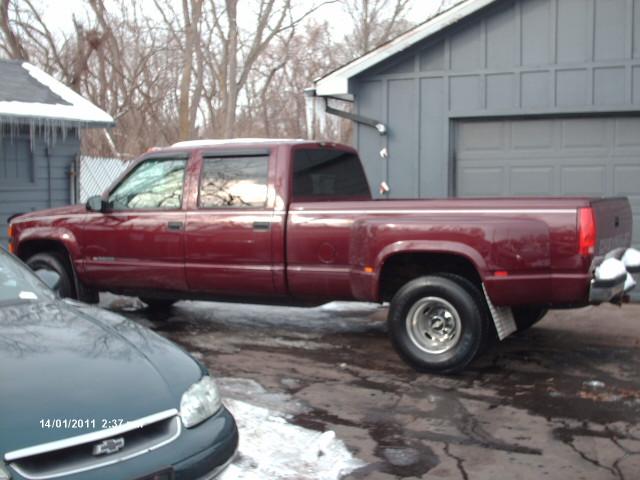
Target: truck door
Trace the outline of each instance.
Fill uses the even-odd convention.
[[[184,267],[184,233],[185,213],[182,208],[183,204],[185,171],[188,159],[187,154],[171,153],[152,158],[148,158],[140,163],[111,191],[108,197],[109,211],[88,214],[83,233],[84,278],[88,284],[109,289],[139,289],[184,290],[186,286]]]
[[[269,180],[270,150],[232,150],[203,152],[196,204],[187,211],[187,219],[185,235],[185,267],[188,286],[191,291],[224,296],[262,297],[274,294],[274,269],[283,268],[274,266],[272,247],[274,234],[280,237],[284,214],[274,212],[273,191]]]

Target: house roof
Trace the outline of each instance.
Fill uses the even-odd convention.
[[[431,18],[403,34],[339,68],[315,81],[315,93],[319,96],[342,96],[349,95],[349,80],[360,73],[374,66],[396,54],[437,33],[498,0],[467,0],[459,3],[438,15]]]
[[[33,121],[43,122],[49,120],[87,126],[110,126],[114,124],[114,119],[110,115],[87,100],[62,83],[38,68],[26,62],[7,60],[0,60],[0,118],[4,121],[28,122]]]

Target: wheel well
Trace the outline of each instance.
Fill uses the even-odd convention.
[[[17,252],[17,256],[24,261],[28,260],[32,256],[38,253],[53,252],[61,254],[66,261],[69,262],[70,258],[69,254],[65,246],[60,242],[53,240],[29,240],[20,244]]]
[[[64,245],[60,242],[53,240],[30,240],[20,244],[17,253],[18,257],[25,262],[32,256],[39,253],[55,252],[59,254],[65,268],[71,279],[73,286],[73,290],[77,291],[75,271],[72,266],[70,254]]]
[[[439,253],[402,253],[393,256],[385,261],[380,276],[380,298],[384,301],[390,301],[398,290],[409,281],[422,276],[439,273],[448,273],[462,276],[481,288],[481,279],[474,265],[466,258],[460,255]]]

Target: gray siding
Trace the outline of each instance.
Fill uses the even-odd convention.
[[[381,121],[388,126],[389,134],[383,137],[369,127],[358,125],[354,140],[363,157],[373,190],[377,193],[379,181],[386,180],[391,188],[390,197],[440,197],[453,194],[455,178],[453,166],[454,122],[466,118],[553,116],[640,111],[640,0],[503,0],[360,75],[351,81],[358,113]],[[385,161],[378,156],[382,147],[388,147],[389,159]]]
[[[27,136],[21,138],[28,141],[28,148],[20,159],[25,165],[31,163],[32,173],[30,178],[26,178],[24,174],[16,182],[6,178],[5,172],[0,172],[0,246],[7,246],[7,218],[16,213],[24,213],[36,210],[67,205],[71,203],[70,181],[70,170],[74,160],[80,149],[80,140],[75,132],[63,138],[59,138],[50,145],[46,144],[43,138],[36,137],[32,143]],[[18,172],[31,171],[21,167]],[[6,135],[3,141],[12,141]]]

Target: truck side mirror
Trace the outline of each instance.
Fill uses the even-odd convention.
[[[107,202],[103,201],[102,196],[92,196],[87,200],[86,205],[86,210],[94,212],[103,212],[107,210]]]

